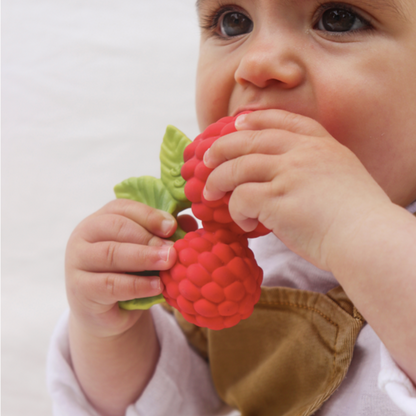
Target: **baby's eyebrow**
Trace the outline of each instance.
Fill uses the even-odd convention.
[[[402,17],[402,18],[407,19],[406,14],[409,4],[409,0],[359,0],[358,5],[362,4],[366,7],[370,8],[377,11],[378,10],[396,13]]]
[[[196,0],[196,8],[198,15],[200,14],[203,4],[206,3],[206,0]]]

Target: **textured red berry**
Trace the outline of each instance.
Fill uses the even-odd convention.
[[[232,327],[250,316],[260,296],[263,273],[255,260],[254,255],[248,246],[247,238],[261,236],[270,232],[261,223],[253,232],[245,233],[232,219],[228,208],[231,192],[227,193],[224,197],[216,201],[207,201],[203,196],[203,190],[207,179],[212,170],[206,167],[203,161],[203,157],[208,148],[221,136],[235,132],[235,117],[226,117],[211,125],[184,150],[184,164],[180,173],[186,182],[184,191],[186,196],[192,203],[192,210],[195,216],[202,221],[203,229],[188,233],[182,240],[178,240],[174,246],[178,254],[176,263],[169,271],[161,271],[160,276],[165,286],[163,294],[168,303],[180,311],[185,319],[194,324],[216,330]]]
[[[175,265],[169,270],[160,272],[160,276],[164,284],[164,290],[163,294],[167,302],[181,312],[185,319],[194,324],[216,330],[230,327],[236,325],[241,319],[245,319],[251,315],[255,304],[260,297],[263,272],[256,262],[245,237],[233,233],[228,230],[218,230],[213,233],[201,229],[185,235],[184,239],[177,241],[174,246],[178,254],[178,259]]]
[[[220,229],[226,228],[237,234],[244,235],[249,238],[256,237],[268,234],[270,231],[261,224],[252,232],[247,233],[238,226],[231,218],[228,208],[228,204],[231,193],[226,194],[223,198],[217,201],[206,201],[202,194],[207,179],[212,170],[206,167],[203,161],[203,157],[207,149],[220,137],[236,131],[235,124],[236,117],[224,117],[215,123],[207,127],[205,131],[195,138],[191,144],[187,146],[184,152],[184,164],[181,170],[182,176],[186,182],[184,191],[186,196],[192,203],[192,210],[195,217],[201,220],[204,228],[209,231],[214,232]]]

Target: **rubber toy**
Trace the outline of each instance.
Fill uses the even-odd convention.
[[[202,221],[203,228],[187,233],[178,228],[173,237],[174,247],[178,253],[177,261],[171,269],[158,273],[164,285],[164,292],[158,296],[119,302],[120,307],[124,309],[147,309],[152,305],[165,301],[179,311],[188,322],[215,330],[219,330],[234,326],[251,315],[260,297],[263,271],[257,264],[253,253],[248,246],[248,239],[268,234],[270,231],[261,224],[252,232],[246,233],[232,219],[228,210],[229,193],[217,201],[206,201],[202,194],[207,179],[212,170],[206,167],[203,162],[204,153],[219,137],[236,131],[234,124],[236,117],[225,117],[211,125],[192,142],[182,133],[174,127],[168,126],[163,141],[160,154],[161,168],[161,179],[146,176],[138,178],[131,178],[114,187],[117,198],[132,199],[166,211],[175,216],[182,210],[191,207],[195,217]],[[148,276],[155,272],[145,272]]]

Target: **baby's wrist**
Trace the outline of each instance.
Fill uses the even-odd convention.
[[[133,326],[140,325],[141,318],[143,313],[148,313],[148,311],[143,311],[139,310],[135,311],[122,311],[122,316],[120,316],[120,312],[118,310],[113,313],[109,312],[100,314],[89,314],[87,313],[77,314],[71,311],[69,321],[70,332],[79,334],[77,335],[84,338],[99,339],[116,340],[121,337],[130,330]]]
[[[339,224],[334,224],[331,232],[329,233],[327,241],[323,244],[325,257],[328,270],[332,272],[337,278],[343,275],[346,269],[360,268],[362,264],[365,260],[366,254],[370,255],[379,245],[383,238],[388,238],[389,230],[394,233],[396,225],[396,219],[402,209],[389,201],[383,204],[377,204],[373,207],[367,206],[357,207],[357,210],[339,220]]]
[[[160,354],[160,349],[151,314],[143,312],[139,318],[126,331],[116,334],[103,332],[100,327],[97,333],[97,328],[89,322],[81,321],[75,316],[70,316],[69,329],[69,344],[72,367],[82,388],[91,404],[102,414],[124,414],[126,407],[137,399],[148,383],[151,378]],[[126,313],[127,317],[133,315],[135,311]]]

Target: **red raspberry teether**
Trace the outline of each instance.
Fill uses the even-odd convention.
[[[223,198],[217,201],[207,201],[203,196],[203,190],[207,179],[212,170],[206,167],[203,161],[203,157],[205,153],[214,142],[220,137],[237,131],[234,124],[237,117],[225,117],[211,125],[190,144],[185,148],[184,155],[184,164],[181,170],[181,175],[186,182],[184,190],[186,196],[192,203],[192,211],[195,216],[202,221],[204,229],[212,232],[217,230],[226,228],[235,233],[251,238],[268,234],[270,231],[261,224],[253,231],[248,233],[241,229],[231,218],[228,208],[228,203],[232,192],[227,193]]]
[[[192,142],[181,132],[172,126],[168,126],[163,141],[160,155],[161,167],[161,179],[150,177],[129,178],[115,187],[116,197],[132,199],[168,212],[175,216],[181,211],[191,206],[194,215],[202,221],[203,229],[186,234],[179,226],[171,239],[175,241],[174,246],[178,254],[176,263],[170,270],[158,272],[164,285],[163,295],[146,298],[141,298],[119,302],[120,307],[127,310],[146,309],[165,300],[182,314],[186,320],[194,324],[216,330],[232,327],[250,316],[260,297],[263,274],[248,246],[248,238],[261,236],[271,232],[260,223],[254,231],[248,233],[241,229],[231,218],[228,207],[231,191],[219,201],[206,201],[202,194],[207,179],[212,170],[206,167],[203,161],[204,152],[220,137],[235,131],[235,117],[225,117],[210,126]]]
[[[252,314],[255,303],[259,300],[261,291],[260,287],[263,277],[262,269],[257,265],[252,252],[248,247],[247,239],[227,230],[218,230],[213,233],[200,229],[194,232],[189,233],[182,239],[175,242],[174,246],[178,254],[178,261],[169,271],[160,271],[160,276],[165,286],[163,294],[168,303],[180,311],[186,320],[197,325],[217,330],[234,326],[242,319],[246,319]]]

